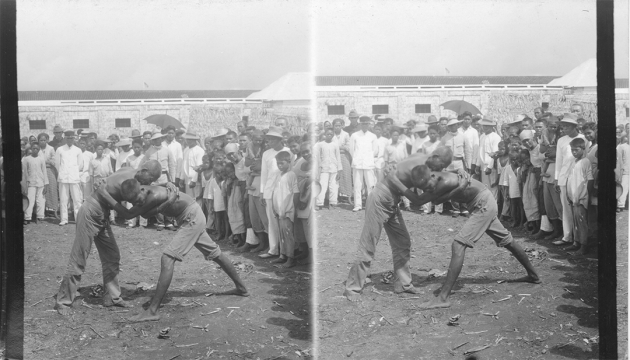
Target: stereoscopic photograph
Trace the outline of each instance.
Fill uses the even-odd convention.
[[[564,0],[550,1],[510,0],[194,1],[10,0],[0,2],[0,42],[2,214],[0,252],[0,358],[7,359],[477,359],[628,359],[628,193],[630,188],[629,1]]]

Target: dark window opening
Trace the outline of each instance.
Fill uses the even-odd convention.
[[[116,118],[115,121],[115,126],[116,128],[131,127],[131,119],[129,118]]]
[[[343,105],[327,105],[328,115],[345,115],[345,106]]]
[[[32,130],[45,130],[47,129],[46,124],[46,120],[29,120],[29,129]]]
[[[431,104],[415,104],[415,113],[431,113]]]
[[[73,122],[73,128],[76,129],[82,129],[89,128],[89,119],[74,119]]]
[[[372,105],[372,114],[389,114],[389,105]]]

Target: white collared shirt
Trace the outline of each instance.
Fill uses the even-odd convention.
[[[502,138],[495,132],[491,132],[490,134],[482,134],[479,143],[479,147],[478,156],[476,161],[476,165],[480,167],[482,172],[489,168],[493,168],[495,159],[494,159],[489,155],[498,151],[498,145]]]
[[[185,180],[186,184],[193,182],[197,182],[198,176],[198,172],[194,169],[203,164],[203,156],[205,155],[205,151],[198,145],[196,145],[192,148],[188,148],[184,151],[186,156],[183,158],[182,171],[181,178]]]
[[[80,175],[84,168],[83,157],[81,149],[76,146],[68,147],[68,145],[63,145],[56,150],[55,157],[56,168],[58,169],[58,181],[61,183],[80,183]]]
[[[479,135],[478,131],[471,126],[469,126],[468,129],[464,130],[463,127],[458,129],[464,136],[464,159],[466,164],[470,168],[472,164],[475,164],[477,156],[480,143]]]
[[[352,156],[352,168],[359,169],[375,169],[375,157],[377,157],[379,152],[379,146],[377,143],[377,139],[376,135],[369,131],[364,132],[360,130],[353,133],[350,138],[350,152]]]

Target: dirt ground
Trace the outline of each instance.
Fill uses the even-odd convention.
[[[353,358],[358,359],[462,359],[466,351],[486,345],[490,347],[473,354],[480,359],[598,359],[598,324],[597,253],[586,257],[572,256],[545,241],[532,241],[521,232],[513,232],[514,237],[528,252],[543,281],[542,285],[501,283],[497,281],[524,275],[524,271],[517,261],[507,250],[500,248],[485,234],[476,247],[467,251],[464,266],[451,298],[453,305],[450,309],[419,311],[415,306],[438,293],[445,276],[429,277],[430,270],[446,271],[450,260],[452,239],[467,219],[435,214],[425,215],[404,210],[403,215],[412,238],[412,264],[413,284],[422,292],[419,296],[410,294],[398,295],[393,293],[393,285],[384,283],[383,278],[392,268],[391,251],[384,231],[377,247],[376,260],[372,266],[372,285],[365,288],[360,303],[351,303],[342,296],[346,276],[353,262],[365,212],[352,213],[350,206],[318,212],[318,333],[321,359]],[[627,306],[628,212],[617,215],[619,226],[618,233],[627,235],[618,239],[618,313],[620,358],[627,353]],[[460,314],[457,326],[448,326],[449,318]],[[498,315],[493,317],[481,313]]]
[[[74,314],[70,317],[62,317],[53,310],[54,298],[67,263],[75,232],[74,222],[62,228],[54,223],[45,222],[25,226],[25,344],[24,355],[26,359],[71,359],[75,358],[114,359],[297,359],[312,358],[310,297],[311,275],[310,267],[302,266],[282,271],[253,255],[236,253],[231,245],[218,243],[238,269],[251,294],[248,298],[233,296],[205,296],[209,293],[233,289],[233,283],[214,262],[205,261],[195,248],[186,257],[184,262],[176,264],[174,277],[160,313],[162,317],[158,322],[130,323],[125,319],[139,312],[154,293],[155,286],[146,291],[136,289],[143,284],[155,285],[159,276],[161,251],[173,235],[172,231],[158,232],[154,229],[113,227],[122,256],[120,280],[123,295],[134,307],[130,309],[104,308],[100,297],[90,297],[90,291],[103,281],[97,252],[94,246],[80,288],[84,303],[80,299],[74,302]],[[159,331],[170,326],[169,339],[158,339]]]

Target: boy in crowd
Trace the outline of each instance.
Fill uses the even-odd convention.
[[[293,171],[290,171],[291,159],[291,154],[286,151],[280,151],[275,157],[281,175],[273,191],[272,199],[272,203],[275,219],[278,223],[280,239],[279,243],[280,255],[278,259],[271,261],[271,263],[279,263],[284,268],[289,268],[295,266],[294,253],[295,248],[294,229],[295,210],[294,203],[299,196],[297,177]]]
[[[29,205],[24,214],[24,225],[30,224],[34,205],[37,204],[37,219],[43,221],[44,217],[45,203],[44,196],[46,192],[46,187],[49,183],[47,175],[45,157],[38,157],[40,148],[39,143],[35,142],[31,146],[31,155],[22,158],[22,168],[23,174],[22,178],[25,183],[27,196],[29,201]]]
[[[143,140],[139,137],[132,141],[132,153],[126,159],[124,167],[129,167],[136,170],[138,169],[144,157],[142,153],[143,149]],[[136,219],[140,226],[147,227],[148,223],[147,219],[140,216],[136,218],[128,220],[127,228],[132,228],[136,226]],[[127,208],[131,208],[133,205],[127,202]]]
[[[589,193],[593,193],[593,183],[592,168],[589,159],[585,157],[585,140],[581,138],[575,138],[570,142],[571,152],[574,158],[569,167],[566,188],[568,202],[571,207],[573,222],[573,245],[567,249],[569,251],[580,250],[581,255],[587,253],[587,241],[588,231],[587,212],[589,201]]]
[[[236,288],[216,295],[228,295],[249,296],[248,291],[228,258],[221,251],[218,245],[212,241],[205,230],[205,221],[202,210],[195,200],[186,194],[180,193],[155,186],[141,186],[136,179],[130,179],[123,182],[121,186],[123,200],[133,203],[134,207],[128,210],[117,202],[103,187],[98,190],[103,199],[122,216],[127,219],[133,218],[141,215],[147,217],[161,211],[165,216],[174,217],[181,226],[170,243],[166,247],[161,258],[161,269],[156,291],[147,310],[128,319],[135,322],[150,321],[156,321],[161,318],[157,313],[160,305],[170,285],[173,276],[175,261],[183,261],[184,256],[194,247],[200,251],[206,260],[214,260],[232,280]]]
[[[322,186],[322,190],[317,197],[316,205],[316,209],[319,210],[323,207],[326,193],[328,192],[328,196],[329,206],[333,207],[337,206],[338,195],[340,174],[342,167],[340,151],[338,143],[333,141],[333,130],[328,128],[325,132],[325,141],[318,144],[316,148],[316,162],[319,168],[317,174],[316,179]]]

